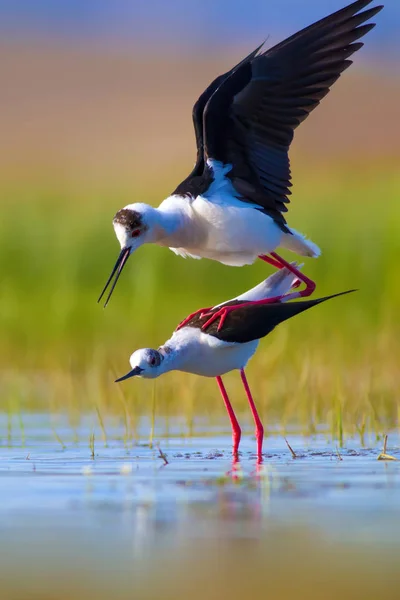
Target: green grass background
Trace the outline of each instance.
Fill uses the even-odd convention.
[[[110,221],[120,207],[135,200],[158,204],[172,187],[179,173],[173,173],[154,184],[151,174],[144,175],[136,189],[120,184],[112,189],[61,189],[57,182],[24,186],[3,186],[0,228],[0,255],[2,279],[0,294],[2,395],[4,404],[10,411],[49,410],[68,413],[79,419],[79,414],[96,409],[102,414],[151,414],[153,390],[156,384],[157,414],[184,415],[189,430],[196,415],[205,415],[210,421],[220,418],[224,411],[214,381],[179,373],[172,373],[155,382],[137,381],[118,386],[113,383],[115,376],[127,372],[130,352],[142,346],[156,347],[167,339],[178,322],[195,309],[225,300],[257,284],[272,272],[272,268],[261,263],[238,269],[207,261],[183,260],[164,248],[144,245],[130,260],[106,311],[96,301],[119,251]],[[398,392],[400,382],[399,341],[400,176],[396,167],[371,164],[360,167],[336,165],[328,169],[299,168],[288,217],[289,223],[319,244],[323,253],[319,260],[305,259],[305,272],[317,281],[316,296],[357,288],[358,292],[316,308],[283,325],[263,341],[248,370],[256,401],[268,425],[278,422],[283,429],[296,421],[308,434],[323,424],[339,437],[345,431],[362,433],[371,427],[380,432],[397,421],[399,411]],[[236,373],[225,378],[239,412],[246,411],[246,402]],[[282,252],[288,258],[295,255]]]

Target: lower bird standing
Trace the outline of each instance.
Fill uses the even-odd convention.
[[[249,360],[254,354],[259,344],[259,340],[267,335],[280,323],[324,301],[349,292],[344,292],[322,298],[289,303],[282,301],[291,296],[287,293],[292,287],[297,285],[298,279],[291,271],[299,267],[295,264],[290,264],[291,269],[285,268],[276,272],[259,285],[240,296],[210,309],[211,314],[216,313],[223,307],[233,308],[227,315],[222,326],[215,321],[209,325],[207,331],[203,331],[203,325],[208,316],[196,312],[178,329],[167,342],[157,350],[148,348],[135,351],[130,357],[131,371],[115,381],[119,382],[134,376],[146,378],[155,378],[167,372],[174,370],[216,378],[222,396],[231,422],[233,442],[233,456],[237,458],[241,434],[241,430],[221,377],[228,372],[238,368],[256,426],[257,458],[261,462],[264,429],[256,408],[244,370]],[[267,299],[271,302],[262,304],[256,302]]]

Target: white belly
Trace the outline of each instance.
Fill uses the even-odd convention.
[[[225,165],[212,159],[207,159],[208,166],[213,170],[214,180],[206,192],[192,200],[178,195],[169,196],[159,207],[164,210],[179,209],[178,213],[184,215],[184,225],[159,243],[167,246],[175,253],[184,257],[189,256],[195,258],[209,258],[230,266],[241,266],[253,263],[259,254],[269,254],[281,245],[297,253],[307,256],[318,256],[320,252],[317,246],[292,229],[293,236],[283,232],[271,217],[261,211],[257,205],[244,202],[237,198],[237,194],[227,174],[233,165]]]
[[[243,369],[256,350],[259,342],[256,340],[245,344],[226,345],[222,345],[218,348],[207,345],[198,345],[194,354],[188,353],[187,360],[183,360],[177,369],[181,371],[195,374],[207,377],[214,377],[219,376],[236,369]]]
[[[248,207],[241,202],[233,200],[236,204],[217,203],[214,198],[212,202],[203,197],[199,196],[191,204],[194,223],[204,231],[204,236],[201,236],[197,242],[192,244],[188,241],[184,248],[170,248],[178,255],[212,259],[231,266],[240,266],[253,263],[259,254],[265,254],[271,252],[279,246],[283,233],[271,217],[249,205]]]

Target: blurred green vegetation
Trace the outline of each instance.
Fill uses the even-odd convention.
[[[182,260],[163,248],[144,246],[131,258],[106,311],[96,301],[119,251],[110,220],[119,207],[136,200],[157,204],[173,187],[178,174],[174,173],[154,184],[150,177],[132,190],[120,186],[112,191],[60,190],[58,184],[29,187],[3,186],[1,192],[3,209],[0,224],[0,254],[2,281],[0,294],[2,398],[10,410],[49,409],[74,413],[95,408],[103,412],[151,413],[152,382],[135,381],[123,386],[114,386],[113,379],[127,371],[130,352],[141,346],[157,347],[169,337],[176,324],[192,310],[228,299],[255,285],[271,273],[271,268],[261,263],[238,269],[207,261]],[[249,375],[260,410],[269,425],[278,419],[283,428],[294,420],[309,432],[323,422],[339,438],[343,430],[361,433],[372,426],[379,431],[397,420],[399,408],[396,392],[400,383],[399,355],[400,345],[398,260],[400,255],[400,176],[395,168],[376,167],[373,163],[362,169],[346,166],[317,171],[308,166],[297,176],[288,222],[320,245],[324,254],[317,260],[305,259],[305,272],[317,280],[317,296],[357,287],[358,293],[332,301],[281,326],[264,341],[249,368]],[[213,381],[174,372],[157,381],[157,414],[185,414],[189,429],[195,415],[205,414],[211,419],[220,417],[224,410]],[[247,407],[235,373],[226,378],[239,413]]]

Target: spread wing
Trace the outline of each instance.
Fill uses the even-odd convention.
[[[206,157],[232,164],[232,170],[228,175],[242,199],[257,203],[280,224],[286,223],[282,213],[288,210],[285,205],[289,202],[291,179],[288,151],[297,126],[302,123],[328,92],[340,75],[353,62],[348,58],[363,46],[358,40],[374,27],[373,23],[363,24],[382,9],[380,5],[361,12],[372,0],[358,0],[345,8],[313,24],[240,66],[223,81],[208,101],[203,116]]]
[[[291,178],[288,152],[296,127],[303,122],[326,94],[340,75],[353,62],[348,58],[364,45],[358,40],[374,27],[373,23],[363,24],[381,10],[383,6],[376,6],[363,11],[373,0],[359,0],[302,30],[270,49],[260,53],[258,48],[230,71],[216,79],[200,97],[193,110],[193,116],[197,146],[197,160],[195,168],[189,176],[174,193],[193,195],[206,190],[213,180],[212,168],[207,165],[207,159],[214,159],[233,166],[228,174],[240,198],[246,202],[256,203],[285,230],[285,219],[282,213],[286,212],[290,194]]]
[[[201,193],[200,188],[206,190],[213,179],[211,170],[207,168],[204,156],[203,114],[207,103],[211,97],[221,84],[225,80],[239,68],[254,58],[257,54],[263,45],[263,43],[252,52],[229,71],[217,77],[212,82],[200,96],[193,107],[192,116],[197,149],[197,153],[196,162],[192,171],[185,180],[180,183],[173,193],[174,194],[195,196]]]

